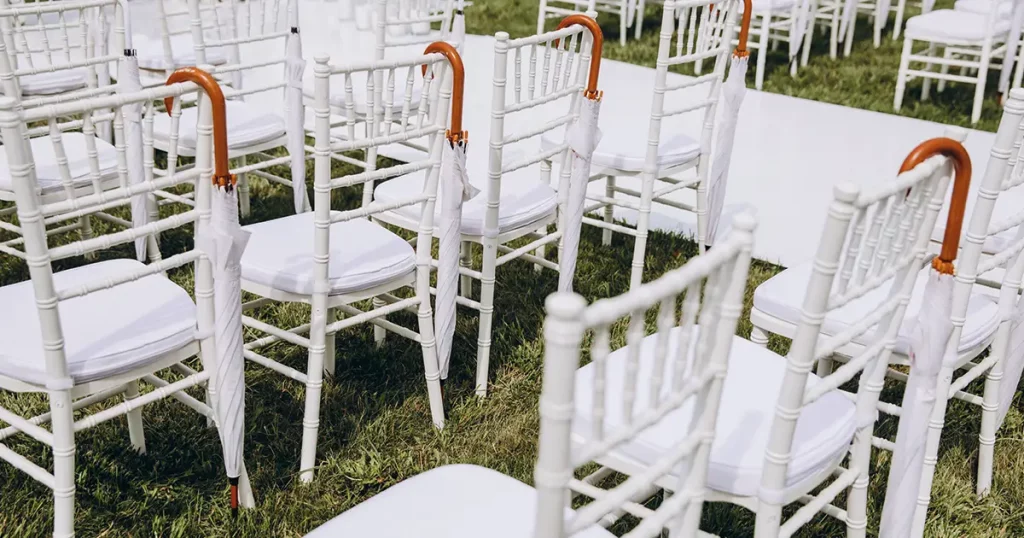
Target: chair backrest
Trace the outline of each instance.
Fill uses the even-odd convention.
[[[417,251],[417,269],[429,275],[434,211],[440,169],[442,146],[448,126],[449,103],[461,116],[463,75],[461,60],[449,45],[448,55],[435,53],[394,61],[379,61],[337,66],[329,65],[329,56],[318,56],[314,67],[315,83],[314,93],[315,139],[314,219],[317,234],[329,233],[329,224],[363,218],[409,206],[422,205]],[[356,113],[356,108],[374,109],[378,93],[373,90],[374,80],[389,80],[383,96],[386,102],[394,102],[395,79],[404,72],[402,84],[410,89],[414,77],[432,72],[423,82],[424,95],[433,90],[434,85],[440,85],[438,101],[415,108],[411,107],[411,92],[407,92],[402,109],[397,112],[387,106],[381,118],[377,114],[361,115]],[[386,203],[370,202],[374,182],[423,171],[425,175],[422,191]],[[376,150],[382,146],[426,138],[430,149],[423,158],[382,168],[376,168]],[[365,200],[359,209],[331,213],[330,190],[363,185]],[[342,117],[332,119],[331,94],[331,77],[343,79],[345,102]],[[332,177],[331,164],[335,158],[363,168],[359,173],[336,178]],[[317,258],[325,263],[328,257],[326,234],[315,242]],[[365,93],[356,93],[352,79],[363,80],[368,86]],[[342,155],[359,150],[372,157],[364,161]]]
[[[562,29],[513,40],[503,31],[495,35],[490,134],[490,151],[488,164],[487,205],[483,234],[496,234],[498,229],[499,205],[502,176],[529,167],[538,166],[538,179],[546,184],[551,182],[551,161],[568,163],[569,143],[564,136],[560,144],[539,149],[541,137],[550,132],[568,129],[578,115],[580,102],[587,87],[592,62],[599,62],[599,58],[592,58],[591,51],[594,37],[586,26],[575,24]],[[562,165],[558,186],[559,198],[567,197],[571,167]]]
[[[731,50],[735,23],[742,2],[738,0],[719,0],[712,2],[701,0],[667,0],[664,4],[651,109],[651,117],[644,173],[656,174],[658,170],[658,149],[663,121],[682,121],[678,116],[702,112],[700,141],[702,169],[707,166],[710,155],[716,111],[729,54]],[[708,61],[713,65],[712,71],[681,82],[668,84],[668,70],[675,66],[690,66],[699,74]],[[666,106],[666,98],[671,104],[671,108]]]
[[[911,156],[927,155],[936,144],[957,155],[952,159],[938,153],[899,175],[896,179],[868,189],[846,184],[837,186],[813,264],[799,322],[787,359],[788,363],[773,422],[759,494],[761,502],[779,507],[785,489],[793,439],[802,409],[860,375],[855,398],[857,422],[849,468],[810,502],[817,508],[826,504],[868,470],[871,442],[879,394],[905,312],[926,255],[930,237],[947,191],[953,162],[958,164],[954,198],[966,203],[965,169],[969,181],[969,158],[961,145],[950,139],[936,139],[922,144]],[[877,298],[867,304],[875,306],[834,335],[821,335],[822,322],[833,312],[870,293]],[[815,362],[826,358],[856,339],[862,350],[829,375],[809,385],[808,375]],[[959,230],[961,224],[955,220],[948,225]],[[946,250],[939,258],[952,260]],[[806,518],[814,512],[801,511]]]
[[[23,105],[28,107],[98,95],[104,91],[100,86],[110,82],[105,80],[107,65],[118,60],[131,45],[128,29],[127,5],[124,0],[88,0],[42,1],[29,3],[13,0],[0,0],[0,84],[4,95],[23,100]],[[107,52],[107,18],[112,12],[114,44],[112,52]]]
[[[454,0],[372,0],[373,15],[370,28],[357,19],[357,29],[374,32],[376,47],[376,59],[383,59],[387,47],[427,44],[447,37],[451,29],[454,10]],[[438,30],[432,29],[436,25],[440,25]]]
[[[661,536],[667,526],[674,536],[696,536],[704,497],[706,476],[724,378],[745,290],[755,223],[749,215],[738,216],[729,237],[715,248],[650,283],[644,284],[618,297],[599,300],[588,307],[582,297],[569,293],[552,294],[546,303],[544,372],[540,408],[541,420],[538,458],[534,479],[538,497],[536,537],[570,537],[602,520],[605,516],[621,511],[635,516],[642,521],[627,536],[646,537]],[[677,425],[686,435],[679,435],[680,441],[644,469],[617,486],[605,489],[573,476],[580,467],[604,457],[686,407],[692,409],[687,423]],[[582,445],[572,448],[572,419],[580,397],[592,401],[593,433]],[[613,326],[628,318],[626,375],[606,367],[611,348]],[[576,376],[586,331],[593,330],[590,352],[594,374],[591,394],[577,394]],[[656,344],[648,375],[638,375],[639,356],[645,334],[645,315],[656,308]],[[650,509],[632,500],[652,486],[678,474],[679,484],[657,509]],[[605,416],[620,414],[619,410],[605,410],[607,388],[621,383],[625,409],[620,411],[623,419],[605,423]],[[566,522],[566,503],[573,493],[593,500],[576,510],[575,517]],[[647,394],[651,402],[636,402],[639,394]]]
[[[46,356],[46,373],[55,381],[64,383],[68,376],[58,304],[63,301],[167,271],[196,261],[196,296],[200,302],[209,301],[212,293],[212,279],[208,262],[198,249],[192,249],[115,278],[105,274],[103,278],[65,289],[57,289],[54,283],[52,262],[116,247],[150,235],[196,223],[196,231],[210,219],[211,168],[212,146],[210,134],[212,122],[209,100],[204,98],[199,123],[199,148],[196,166],[189,171],[161,177],[150,182],[128,185],[125,144],[117,144],[120,186],[73,199],[67,199],[45,203],[39,197],[36,170],[43,162],[34,161],[21,144],[4,144],[14,189],[22,249],[15,248],[10,242],[0,247],[0,251],[26,260],[35,293]],[[83,216],[130,205],[133,196],[182,184],[198,184],[193,209],[155,220],[143,226],[115,231],[103,235],[64,242],[51,241],[51,237],[68,240],[67,234],[53,236],[48,233],[47,226]],[[24,109],[12,98],[0,97],[0,129],[7,141],[24,138],[29,125],[40,123],[54,125],[67,117],[82,117],[85,124],[93,114],[114,114],[119,118],[127,108],[195,91],[196,86],[190,83],[172,85],[139,92],[93,97],[67,103]],[[63,137],[50,136],[59,166],[67,170]],[[91,170],[99,169],[98,158],[94,152],[88,156]],[[200,332],[210,327],[199,327]]]

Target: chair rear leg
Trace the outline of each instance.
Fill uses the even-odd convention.
[[[994,452],[996,433],[998,429],[997,417],[999,401],[1000,384],[1003,380],[1003,360],[998,360],[989,371],[986,378],[981,409],[981,426],[979,436],[979,451],[977,493],[979,498],[987,496],[991,489],[993,480]]]
[[[130,441],[133,448],[141,454],[146,453],[146,447],[142,411],[141,407],[129,412],[126,417],[128,422]],[[127,401],[131,401],[139,396],[139,384],[137,380],[127,383],[125,386],[124,396]]]
[[[616,178],[613,176],[608,176],[604,179],[606,180],[605,196],[608,198],[615,198]],[[614,206],[609,204],[604,207],[604,212],[603,216],[604,222],[610,224],[614,222]],[[610,246],[612,242],[613,231],[607,228],[602,230],[602,246]]]
[[[909,59],[911,52],[913,40],[908,37],[904,41],[904,46],[901,56],[900,65],[898,70],[896,86],[894,98],[894,111],[899,112],[901,108],[905,93],[907,77],[907,72],[909,68]]]
[[[58,538],[70,538],[74,536],[75,491],[75,451],[72,401],[69,390],[56,390],[49,393],[52,420],[54,471],[54,528],[53,537]]]

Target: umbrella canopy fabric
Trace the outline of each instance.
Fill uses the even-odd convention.
[[[567,133],[567,141],[572,152],[570,177],[564,219],[562,245],[559,263],[559,275],[558,292],[572,291],[577,260],[587,187],[589,183],[592,156],[602,136],[598,123],[601,102],[600,98],[585,98],[580,105],[579,115]]]
[[[142,129],[142,103],[133,103],[123,107],[128,183],[132,185],[138,185],[145,181],[144,152]],[[117,83],[119,92],[128,94],[140,91],[142,88],[137,57],[134,50],[129,49],[119,63],[119,70]],[[132,226],[139,227],[145,225],[148,221],[150,203],[148,194],[138,194],[133,197],[131,202]],[[135,247],[138,261],[145,261],[147,252],[147,237],[140,237],[135,240]]]
[[[216,405],[226,473],[233,482],[239,478],[243,469],[244,421],[244,394],[245,390],[241,301],[241,258],[249,239],[249,232],[242,229],[239,223],[237,191],[230,187],[217,187],[213,190],[210,223],[205,233],[200,236],[200,245],[211,261],[214,280],[214,294],[216,359],[213,379],[216,391]]]
[[[1021,34],[1022,26],[1024,26],[1024,1],[1019,0],[1015,0],[1013,10],[1013,16],[1008,36],[1007,48],[1001,69],[998,89],[1000,93],[1005,94],[1010,90],[1010,80],[1013,69],[1018,60],[1017,55]]]
[[[302,57],[301,41],[297,26],[293,26],[287,40],[286,76],[287,80],[285,108],[288,152],[291,157],[291,172],[294,206],[296,214],[306,211],[308,207],[305,178],[306,174],[305,133],[304,127],[305,111],[303,101],[303,86],[302,79],[306,64]]]
[[[708,198],[708,223],[705,244],[713,244],[720,227],[723,212],[727,182],[739,113],[746,92],[745,77],[747,71],[749,55],[733,55],[728,77],[723,86],[721,102],[722,106],[718,136],[712,161],[712,167],[707,194]]]
[[[1003,378],[1000,384],[998,400],[997,420],[996,424],[1001,425],[1015,396],[1019,382],[1024,371],[1024,300],[1018,300],[1011,323],[1008,342],[1005,349]]]
[[[954,277],[931,270],[925,289],[919,318],[913,321],[911,332],[910,375],[904,392],[895,448],[889,474],[879,536],[890,538],[910,537],[922,476],[930,419],[937,397],[936,388],[948,342],[953,331],[951,318]]]
[[[462,46],[465,41],[466,31],[464,9],[464,0],[459,0],[452,25],[451,35],[449,39],[456,47],[460,54],[464,53]]]
[[[443,145],[442,163],[440,180],[441,198],[440,202],[441,210],[438,226],[439,234],[439,248],[435,321],[435,332],[437,339],[437,353],[441,379],[447,379],[456,320],[456,298],[458,293],[459,275],[459,262],[461,242],[461,217],[463,202],[474,198],[480,191],[470,184],[467,172],[466,161],[467,141],[461,140],[457,142],[446,141]]]

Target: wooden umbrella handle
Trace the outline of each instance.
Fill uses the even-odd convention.
[[[593,43],[591,60],[587,85],[584,95],[591,100],[599,99],[600,96],[597,88],[603,47],[603,33],[598,24],[593,18],[582,14],[574,14],[566,17],[560,21],[555,31],[563,29],[576,24],[583,26],[589,30],[592,36]],[[554,45],[558,46],[557,40]]]
[[[424,55],[435,53],[443,54],[447,59],[453,70],[453,89],[451,107],[451,126],[447,133],[448,139],[454,143],[466,139],[466,134],[462,129],[462,123],[464,96],[465,68],[462,59],[455,47],[445,41],[438,41],[428,45],[424,51]],[[425,76],[427,69],[427,65],[423,65],[422,71]]]
[[[955,273],[953,263],[957,256],[972,171],[972,166],[969,154],[959,142],[949,138],[935,138],[924,142],[911,151],[900,168],[900,173],[907,172],[934,155],[945,155],[952,160],[955,172],[954,185],[940,254],[932,262],[933,268],[940,273],[951,275]]]
[[[226,107],[225,98],[219,84],[211,74],[196,67],[184,67],[173,72],[167,79],[167,85],[183,82],[194,82],[202,88],[209,98],[212,104],[213,118],[213,133],[215,168],[213,179],[214,184],[221,187],[234,186],[237,179],[230,173],[228,163],[228,148],[226,126]],[[167,113],[171,114],[174,97],[166,97],[165,102]]]
[[[742,15],[737,47],[734,49],[734,56],[740,58],[749,56],[749,52],[747,48],[748,38],[753,9],[752,4],[752,0],[743,0],[744,10]]]

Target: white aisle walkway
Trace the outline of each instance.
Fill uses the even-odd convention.
[[[726,205],[743,204],[755,207],[759,223],[755,247],[755,257],[788,266],[812,258],[834,185],[845,180],[861,184],[893,178],[906,154],[922,140],[943,135],[944,125],[750,90],[741,111],[726,200]],[[654,72],[651,68],[605,60],[602,64],[600,87],[604,92],[600,124],[606,138],[622,145],[645,145]],[[312,81],[312,59],[319,54],[329,54],[333,63],[364,61],[372,56],[372,36],[356,31],[352,22],[339,21],[337,15],[340,3],[311,0],[302,3],[301,26],[308,81]],[[489,127],[493,48],[493,37],[469,36],[462,51],[467,73],[465,126],[470,132],[470,160],[485,159]],[[965,145],[970,152],[976,174],[971,191],[977,191],[994,134],[971,130]],[[677,210],[656,206],[651,222],[660,229],[691,232],[693,217]],[[700,117],[690,117],[670,129],[699,138]],[[1000,199],[996,219],[1024,203],[1023,193]],[[266,106],[281,107],[281,102],[268,101]],[[390,156],[401,159],[403,151],[394,151]],[[595,182],[592,188],[603,192],[603,185]],[[631,215],[624,213],[616,215],[628,220]],[[407,52],[418,53],[418,46]]]

